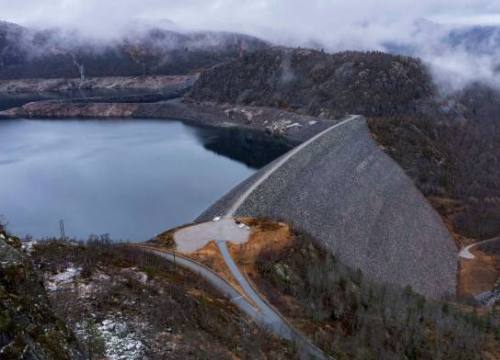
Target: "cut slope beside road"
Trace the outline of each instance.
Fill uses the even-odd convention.
[[[228,266],[235,276],[238,282],[244,289],[246,293],[256,303],[256,307],[243,296],[228,282],[207,267],[199,263],[182,256],[158,250],[149,247],[139,246],[145,251],[153,253],[190,270],[202,277],[223,294],[237,307],[258,324],[270,330],[278,336],[287,340],[292,341],[297,345],[304,359],[328,359],[321,350],[316,347],[307,339],[289,325],[287,321],[282,317],[258,295],[247,281],[241,274],[228,252],[224,241],[218,243],[221,249],[221,252]]]

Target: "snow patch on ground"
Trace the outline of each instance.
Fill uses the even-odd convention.
[[[74,278],[78,276],[82,269],[78,268],[71,266],[59,273],[51,276],[49,278],[47,281],[47,289],[50,291],[57,291],[59,287],[66,285],[73,282]]]
[[[126,322],[109,318],[102,321],[101,325],[98,328],[105,343],[106,358],[110,360],[136,360],[145,358],[145,347],[142,341],[137,337],[135,333],[130,331]]]
[[[126,268],[121,270],[122,273],[128,275],[132,277],[136,280],[143,284],[146,284],[148,280],[148,275],[144,272],[140,271],[137,267],[134,267],[130,268]]]
[[[489,307],[500,301],[500,286],[491,291],[487,291],[479,294],[475,296],[476,301],[480,304],[484,306],[488,306]]]
[[[32,250],[33,252],[33,248],[37,243],[37,241],[35,240],[29,239],[31,240],[22,241],[22,248],[27,254],[31,254]]]

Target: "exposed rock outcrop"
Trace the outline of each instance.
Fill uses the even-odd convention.
[[[89,78],[82,81],[79,79],[67,79],[63,78],[55,79],[30,79],[0,80],[0,93],[34,93],[57,92],[104,90],[139,90],[153,92],[174,91],[172,90],[180,91],[188,89],[194,82],[197,78],[197,75],[176,75],[174,76],[154,76],[122,77],[109,77]]]
[[[21,244],[18,239],[9,235],[0,228],[0,359],[35,359],[39,360],[60,359],[85,359],[78,347],[76,338],[61,320],[54,316],[42,283],[41,279],[21,250]]]
[[[264,131],[295,143],[303,141],[331,125],[334,121],[328,119],[294,113],[272,108],[244,106],[236,106],[225,104],[205,103],[187,103],[176,99],[169,101],[150,103],[105,102],[105,99],[99,99],[100,102],[84,101],[62,101],[56,100],[32,102],[20,107],[0,112],[0,118],[94,118],[137,118],[176,119],[202,126],[227,127],[236,127]]]

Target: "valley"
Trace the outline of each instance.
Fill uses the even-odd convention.
[[[498,249],[500,230],[500,91],[493,86],[478,82],[444,93],[428,63],[419,58],[375,51],[329,51],[277,45],[247,35],[223,32],[180,32],[158,28],[134,29],[117,41],[94,44],[75,33],[64,34],[0,23],[0,212],[3,216],[0,229],[0,355],[12,360],[27,352],[37,359],[164,359],[497,359],[500,355],[500,254]]]

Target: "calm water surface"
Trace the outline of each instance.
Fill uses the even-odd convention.
[[[35,237],[59,236],[59,220],[64,219],[66,235],[83,239],[92,234],[109,234],[112,238],[137,241],[149,239],[157,233],[174,226],[189,222],[226,192],[261,167],[286,151],[289,147],[259,133],[243,132],[233,129],[211,129],[191,127],[176,121],[130,120],[93,121],[61,120],[40,121],[26,120],[0,121],[0,212],[10,231],[21,236],[29,234]]]

